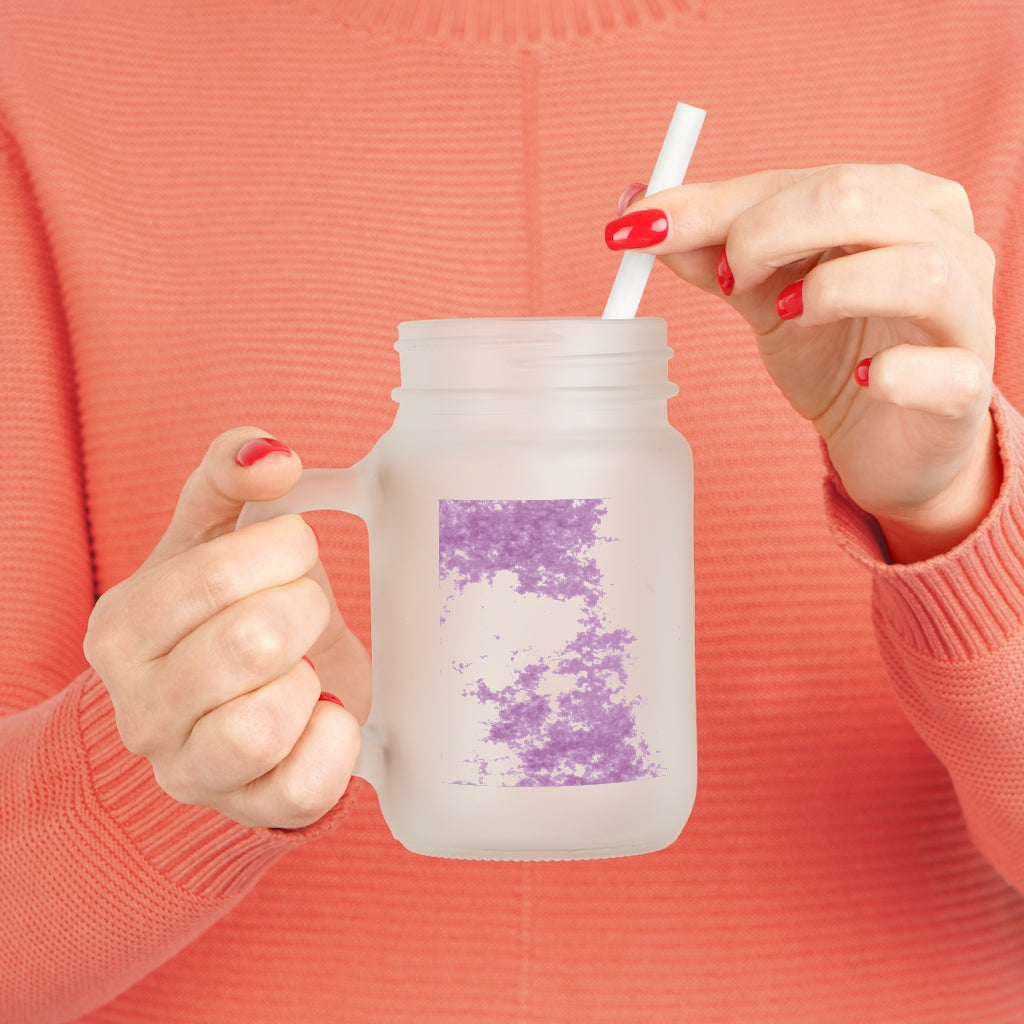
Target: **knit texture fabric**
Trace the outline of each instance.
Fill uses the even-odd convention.
[[[4,437],[0,516],[0,1022],[263,1024],[282,1022],[821,1024],[827,1022],[1018,1024],[1024,1017],[1024,495],[1023,490],[1024,266],[1017,243],[1024,192],[1024,8],[1018,3],[757,3],[734,0],[309,0],[46,3],[0,0],[0,436]],[[307,466],[349,466],[370,449],[393,417],[395,324],[408,318],[600,314],[618,262],[600,240],[623,186],[648,174],[676,100],[709,110],[689,178],[709,181],[761,169],[851,161],[907,163],[965,184],[980,233],[997,251],[997,422],[1006,480],[984,526],[952,553],[914,566],[886,566],[874,527],[822,462],[817,438],[767,379],[747,328],[727,306],[655,267],[640,312],[667,318],[680,394],[669,413],[695,450],[699,793],[691,821],[671,849],[642,857],[575,863],[478,863],[415,857],[390,838],[371,789],[358,782],[321,823],[295,833],[245,829],[210,811],[175,804],[120,742],[107,693],[80,651],[94,597],[137,569],[164,531],[182,484],[216,434],[249,423],[293,446]],[[342,613],[370,643],[365,530],[348,516],[314,518]]]

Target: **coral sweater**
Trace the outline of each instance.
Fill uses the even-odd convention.
[[[0,1020],[246,1024],[274,1022],[738,1022],[1016,1022],[1024,1019],[1024,428],[1012,405],[1024,400],[1024,265],[1017,246],[1024,203],[1024,7],[1018,4],[698,0],[408,0],[180,0],[174,3],[0,1],[0,595]],[[872,525],[823,474],[818,441],[767,380],[746,328],[730,309],[656,267],[641,311],[668,319],[680,392],[670,416],[695,449],[699,792],[693,816],[677,843],[655,855],[575,864],[470,863],[409,855],[386,831],[372,790],[358,782],[321,823],[296,833],[244,829],[214,813],[173,803],[120,743],[107,694],[80,652],[94,596],[133,572],[163,532],[182,482],[217,432],[249,422],[289,442],[309,465],[347,465],[363,455],[391,421],[397,321],[441,316],[599,314],[617,263],[600,239],[621,187],[649,172],[673,104],[681,99],[709,110],[691,179],[844,160],[905,162],[963,182],[998,261],[997,419],[1006,478],[997,506],[978,532],[949,555],[906,567],[885,565]],[[358,522],[329,514],[316,521],[342,610],[369,641],[365,537]]]

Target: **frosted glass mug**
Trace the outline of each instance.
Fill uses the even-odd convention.
[[[307,469],[298,485],[281,500],[246,506],[239,525],[281,513],[334,509],[358,515],[368,523],[374,699],[356,772],[373,784],[392,834],[411,852],[456,858],[546,860],[608,857],[652,852],[676,840],[690,812],[696,789],[696,742],[693,658],[692,463],[688,444],[668,423],[666,401],[678,390],[668,381],[666,326],[660,319],[519,319],[424,320],[399,325],[400,382],[395,420],[366,457],[349,469]]]

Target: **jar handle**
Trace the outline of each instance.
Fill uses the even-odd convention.
[[[347,469],[314,469],[304,470],[298,483],[286,494],[279,498],[261,502],[250,502],[244,506],[238,518],[236,529],[284,514],[326,510],[343,511],[358,516],[369,524],[374,501],[373,479],[364,460]],[[370,718],[361,728],[362,746],[353,774],[365,779],[380,793],[384,777],[384,735],[373,723],[372,711]]]
[[[304,470],[298,483],[286,494],[279,498],[261,502],[250,502],[244,506],[239,516],[236,529],[283,514],[325,510],[333,510],[351,513],[367,521],[370,513],[371,497],[364,461],[348,469],[312,469]]]

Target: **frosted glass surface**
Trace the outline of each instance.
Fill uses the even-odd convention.
[[[397,839],[414,852],[441,856],[495,859],[562,859],[628,855],[660,849],[677,838],[691,810],[697,782],[693,664],[692,465],[687,443],[666,421],[669,350],[662,320],[517,320],[424,321],[400,326],[398,346],[403,370],[395,422],[365,459],[350,469],[308,471],[285,500],[247,507],[242,522],[290,511],[331,508],[362,515],[369,528],[375,698],[358,770],[376,786],[385,818]]]

